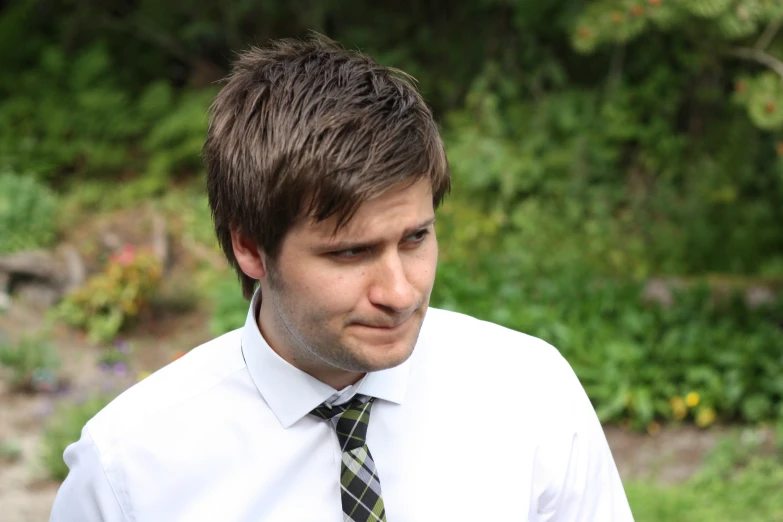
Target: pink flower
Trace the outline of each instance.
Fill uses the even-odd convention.
[[[119,254],[114,255],[111,259],[115,262],[123,266],[127,266],[133,263],[136,253],[134,246],[131,244],[125,244]]]

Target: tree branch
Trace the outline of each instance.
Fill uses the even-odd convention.
[[[783,18],[781,18],[772,21],[766,28],[755,44],[754,49],[760,51],[765,51],[771,42],[777,34],[780,28],[783,23]]]
[[[742,59],[757,62],[769,68],[779,75],[783,80],[783,61],[780,60],[762,50],[751,48],[731,48],[727,50],[727,54]]]
[[[606,82],[606,91],[608,92],[622,79],[625,56],[625,47],[623,44],[619,44],[614,47],[611,59],[609,73]]]

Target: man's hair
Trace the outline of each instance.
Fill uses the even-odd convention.
[[[271,263],[276,259],[284,236],[303,217],[318,221],[337,216],[336,232],[351,219],[360,205],[394,187],[428,179],[432,187],[433,204],[436,208],[450,189],[449,166],[434,118],[407,73],[380,65],[370,57],[346,49],[319,34],[304,40],[280,40],[265,48],[253,48],[239,55],[225,85],[212,104],[208,135],[204,148],[208,196],[218,240],[231,266],[237,271],[245,298],[251,298],[256,281],[241,272],[232,249],[231,229],[260,246]]]

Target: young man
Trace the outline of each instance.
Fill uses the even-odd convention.
[[[632,518],[613,459],[593,409],[571,368],[555,349],[540,340],[460,314],[428,308],[437,262],[434,211],[450,187],[447,159],[431,113],[406,75],[319,37],[305,42],[285,41],[244,53],[214,104],[205,152],[209,197],[219,240],[251,303],[245,326],[199,347],[125,392],[84,427],[81,440],[67,448],[64,457],[71,471],[56,498],[51,522],[334,521],[444,521],[627,522]]]

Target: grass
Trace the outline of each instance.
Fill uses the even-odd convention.
[[[696,481],[681,485],[664,486],[642,483],[626,483],[626,490],[636,522],[666,521],[671,522],[783,522],[783,465],[759,460],[736,476],[726,480]]]
[[[663,485],[650,482],[626,482],[625,487],[636,522],[666,521],[671,522],[783,522],[783,446],[780,440],[773,442],[770,438],[765,445],[762,435],[765,431],[751,428],[742,428],[733,435],[722,440],[707,460],[700,473],[684,484]],[[778,427],[777,438],[781,437],[782,431]]]

